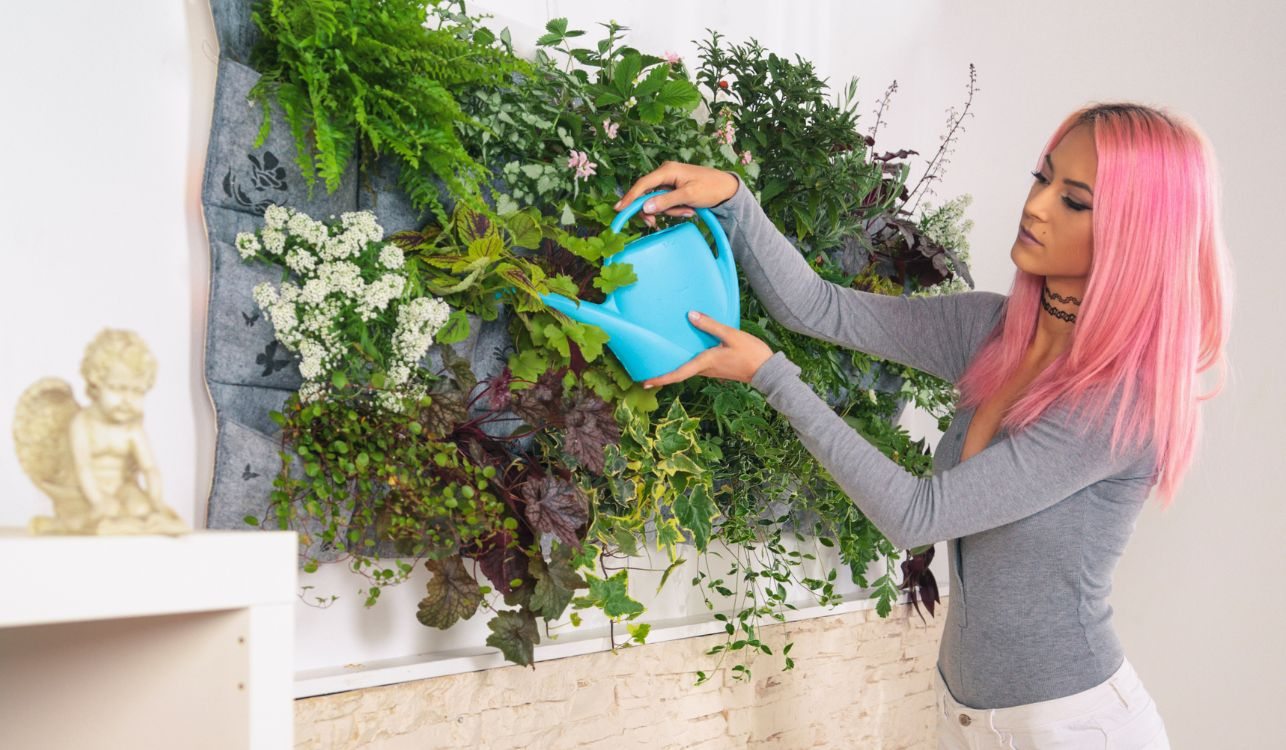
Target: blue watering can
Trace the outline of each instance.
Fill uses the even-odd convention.
[[[706,349],[720,344],[719,339],[695,327],[687,317],[688,310],[697,310],[733,328],[740,328],[740,293],[733,255],[723,228],[707,208],[694,209],[714,236],[717,252],[716,260],[696,225],[687,221],[635,240],[604,261],[604,265],[626,261],[632,265],[638,281],[610,292],[602,304],[573,300],[558,294],[541,294],[542,302],[577,321],[597,326],[610,335],[607,345],[636,383],[671,372]],[[609,228],[618,233],[647,200],[670,191],[662,190],[642,195],[617,214]]]

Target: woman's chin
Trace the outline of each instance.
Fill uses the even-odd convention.
[[[1023,243],[1016,240],[1011,249],[1010,256],[1014,263],[1019,269],[1029,273],[1038,273],[1032,268],[1031,249]]]

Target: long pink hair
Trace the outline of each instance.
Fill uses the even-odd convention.
[[[1221,183],[1213,149],[1203,132],[1185,118],[1134,103],[1106,103],[1084,107],[1063,120],[1036,160],[1036,170],[1069,129],[1082,124],[1092,125],[1097,156],[1091,269],[1069,349],[1043,370],[1005,413],[1000,424],[1013,434],[1035,421],[1055,401],[1086,412],[1097,424],[1107,409],[1110,394],[1120,388],[1122,408],[1116,411],[1111,440],[1114,455],[1127,440],[1138,447],[1151,438],[1157,459],[1156,482],[1163,510],[1169,506],[1193,458],[1203,427],[1198,403],[1222,392],[1228,368],[1224,349],[1229,334],[1233,279],[1221,226]],[[1044,277],[1017,270],[999,322],[961,377],[959,409],[985,403],[1015,373],[1035,333]],[[1208,394],[1196,394],[1197,375],[1220,363],[1219,381]]]

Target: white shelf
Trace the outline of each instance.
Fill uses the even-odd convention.
[[[181,747],[186,748],[290,748],[293,743],[293,627],[297,580],[297,535],[293,532],[201,530],[181,536],[27,536],[23,529],[0,528],[0,671],[0,747],[59,748]]]

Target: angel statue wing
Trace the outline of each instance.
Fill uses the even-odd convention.
[[[14,414],[13,435],[20,466],[43,493],[52,498],[57,519],[32,518],[33,531],[38,526],[73,526],[90,515],[91,507],[80,488],[76,475],[69,438],[69,425],[80,409],[69,384],[60,378],[43,378],[27,388],[20,397]]]

